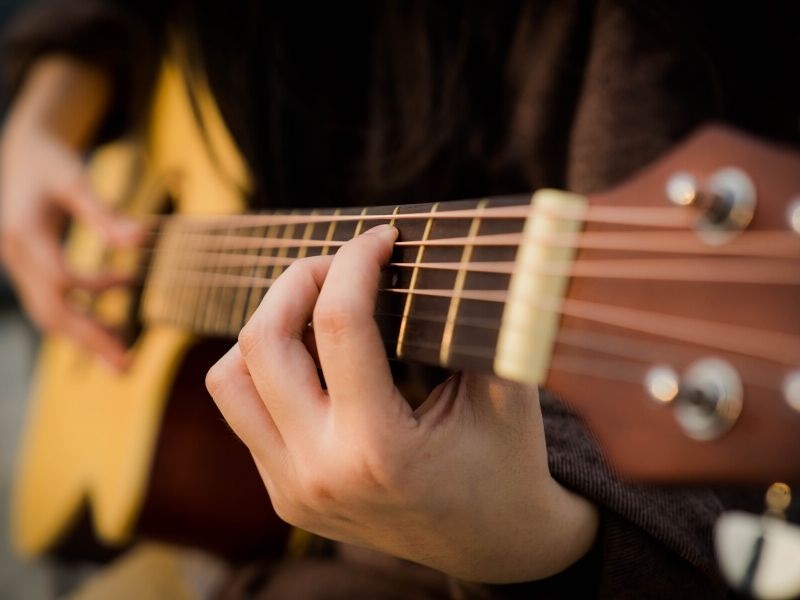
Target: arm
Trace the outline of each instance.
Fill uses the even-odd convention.
[[[3,262],[17,289],[24,307],[36,324],[49,333],[65,335],[99,354],[116,367],[124,366],[125,356],[121,344],[97,323],[71,306],[67,299],[68,291],[77,288],[98,291],[118,283],[112,276],[80,277],[70,271],[64,260],[60,244],[60,233],[67,217],[77,218],[96,228],[112,243],[134,243],[139,237],[138,228],[132,223],[108,211],[96,199],[87,181],[81,154],[93,138],[97,127],[105,115],[110,95],[110,85],[103,71],[77,60],[60,55],[43,56],[32,66],[11,108],[0,143],[0,250]]]
[[[73,151],[84,150],[95,132],[107,109],[111,89],[105,72],[87,63],[62,55],[50,55],[43,58],[34,65],[11,108],[3,138],[4,145],[12,144],[33,134],[49,135]]]
[[[251,450],[277,513],[288,522],[329,538],[357,544],[427,565],[463,579],[502,583],[546,578],[568,567],[590,550],[599,525],[595,506],[558,484],[550,475],[537,392],[490,377],[466,374],[450,379],[437,388],[415,412],[394,386],[382,342],[372,316],[380,269],[388,259],[397,230],[386,228],[368,233],[346,244],[334,257],[316,257],[293,264],[268,293],[262,305],[240,335],[239,343],[208,374],[207,385],[229,423]],[[315,354],[329,384],[327,390],[320,388]],[[305,345],[307,324],[313,320],[314,344]]]

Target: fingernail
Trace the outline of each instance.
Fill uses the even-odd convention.
[[[399,232],[397,228],[389,224],[381,224],[370,229],[364,233],[370,234],[374,234],[379,236],[388,242],[393,242],[397,239]]]

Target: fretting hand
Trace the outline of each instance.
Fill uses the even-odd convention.
[[[488,376],[465,373],[441,384],[415,412],[393,384],[384,348],[373,314],[381,267],[388,262],[397,230],[383,225],[343,245],[335,257],[313,257],[295,262],[275,283],[233,347],[209,372],[206,384],[225,418],[251,451],[278,515],[292,524],[329,538],[356,544],[428,565],[460,578],[490,582],[509,582],[543,578],[565,569],[591,547],[597,530],[597,511],[591,503],[560,486],[550,475],[537,391]],[[322,388],[316,368],[322,368],[328,390]],[[313,321],[313,340],[309,338],[308,323]]]

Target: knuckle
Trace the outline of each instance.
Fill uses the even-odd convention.
[[[225,369],[220,360],[207,371],[205,379],[205,387],[212,396],[216,396],[221,390],[226,379]]]
[[[332,302],[328,301],[318,303],[313,312],[313,319],[314,331],[336,338],[342,337],[346,336],[358,327],[358,312],[344,302]]]
[[[309,258],[307,257],[305,258],[297,259],[292,262],[282,270],[278,276],[294,275],[296,272],[301,271],[307,268]]]
[[[397,461],[395,454],[388,449],[375,443],[364,447],[357,458],[352,462],[355,476],[361,485],[370,490],[380,490],[385,493],[397,494],[404,494],[408,491],[405,483],[407,479],[404,465]]]
[[[259,346],[263,342],[267,341],[273,343],[277,341],[281,334],[282,330],[280,319],[273,311],[259,309],[245,326],[240,331],[238,338],[238,342],[243,356],[247,356]]]
[[[304,503],[312,507],[321,508],[335,501],[335,496],[332,485],[326,478],[315,473],[303,475],[299,485]]]
[[[243,355],[246,356],[252,352],[257,346],[261,338],[261,325],[262,319],[255,315],[240,331],[237,338],[237,341]]]
[[[304,513],[297,504],[289,501],[283,496],[276,497],[272,496],[271,498],[273,509],[278,517],[285,522],[295,527],[306,528],[305,523],[305,517]]]

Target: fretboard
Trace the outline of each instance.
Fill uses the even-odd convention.
[[[384,207],[262,213],[213,218],[178,216],[166,219],[161,226],[145,285],[143,321],[173,324],[205,336],[235,336],[257,308],[268,288],[293,261],[308,256],[333,254],[342,243],[378,224],[391,223],[401,232],[378,295],[375,315],[390,357],[458,368],[490,368],[495,352],[509,283],[518,245],[515,239],[522,232],[530,200],[528,195],[477,200]]]

